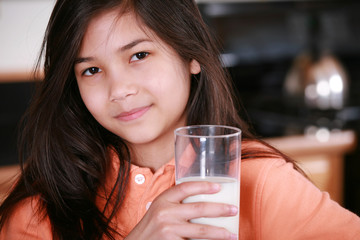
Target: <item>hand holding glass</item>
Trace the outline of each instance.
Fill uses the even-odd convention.
[[[206,181],[220,183],[221,189],[217,194],[205,194],[192,196],[183,200],[183,203],[200,202],[213,202],[230,204],[239,207],[240,201],[240,186],[241,130],[233,127],[214,125],[198,125],[179,128],[175,131],[175,157],[176,179],[176,184],[191,181]],[[225,228],[234,234],[238,234],[239,228],[239,215],[231,217],[205,218],[192,219],[191,222],[216,226]]]

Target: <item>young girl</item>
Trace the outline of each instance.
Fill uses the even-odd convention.
[[[238,114],[239,107],[236,103],[229,78],[222,68],[219,59],[219,53],[202,20],[195,3],[191,0],[58,0],[49,23],[44,46],[45,58],[44,66],[45,76],[26,116],[21,134],[21,145],[22,173],[13,189],[0,208],[0,239],[124,239],[128,240],[171,239],[238,239],[235,235],[222,228],[189,223],[190,219],[204,217],[234,216],[240,211],[240,239],[360,239],[360,220],[356,215],[344,209],[330,199],[327,193],[322,193],[307,180],[292,161],[254,137]],[[196,124],[220,124],[242,128],[242,146],[241,195],[240,210],[233,206],[217,203],[203,203],[181,204],[182,200],[190,195],[215,193],[220,190],[217,184],[205,182],[189,182],[174,186],[174,131],[177,127]]]

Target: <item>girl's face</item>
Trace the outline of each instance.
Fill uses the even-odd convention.
[[[152,143],[167,140],[173,141],[173,132],[175,128],[186,124],[186,114],[185,109],[189,98],[191,74],[196,74],[200,72],[200,67],[197,61],[184,62],[172,48],[161,40],[152,32],[136,20],[134,15],[128,14],[118,17],[118,11],[110,11],[93,18],[86,31],[78,57],[75,64],[75,72],[81,96],[87,108],[97,121],[105,128],[122,138],[133,146]]]

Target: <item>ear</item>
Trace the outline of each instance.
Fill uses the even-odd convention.
[[[199,73],[200,73],[201,69],[200,65],[198,61],[194,59],[192,59],[190,63],[190,73],[195,75]]]

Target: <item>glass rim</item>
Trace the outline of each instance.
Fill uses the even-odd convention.
[[[186,126],[180,127],[174,130],[175,137],[176,136],[193,138],[215,138],[232,137],[236,136],[241,135],[242,132],[240,128],[224,125],[188,125],[190,126]],[[210,127],[233,130],[234,131],[233,133],[214,135],[210,135],[192,134],[188,134],[187,130],[185,133],[181,132],[185,130],[194,129],[208,128]]]

